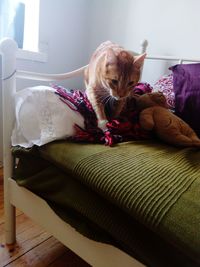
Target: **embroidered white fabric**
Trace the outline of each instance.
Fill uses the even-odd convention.
[[[64,103],[60,100],[59,96],[55,94],[55,89],[47,86],[37,86],[33,87],[29,87],[17,92],[15,96],[15,111],[16,119],[14,129],[13,129],[11,141],[13,146],[19,145],[28,148],[34,145],[40,146],[55,140],[64,139],[67,137],[71,136],[75,133],[74,128],[74,124],[76,124],[83,128],[84,128],[84,120],[82,116],[77,112],[72,110]]]

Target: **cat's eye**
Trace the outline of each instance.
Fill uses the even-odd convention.
[[[118,84],[118,80],[112,79],[111,81],[113,85],[117,85]]]
[[[132,81],[128,83],[128,86],[133,86],[134,85],[134,81]]]

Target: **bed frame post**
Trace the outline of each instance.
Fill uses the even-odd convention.
[[[14,244],[16,240],[16,236],[15,207],[11,204],[10,199],[9,184],[9,180],[12,176],[13,166],[13,161],[11,151],[11,142],[10,138],[13,127],[14,117],[14,94],[16,90],[16,76],[15,72],[16,68],[16,61],[17,45],[14,40],[8,39],[3,39],[0,44],[0,52],[2,56],[2,80],[1,78],[2,86],[2,91],[3,113],[3,155],[4,177],[4,201],[5,223],[5,238],[6,244]]]
[[[141,41],[140,44],[140,54],[142,54],[146,52],[147,51],[148,41],[145,39]],[[140,81],[142,79],[142,75],[144,67],[144,63],[141,68],[141,74]]]
[[[146,52],[148,44],[148,41],[144,39],[144,40],[141,41],[140,45],[141,49],[140,47],[140,53],[142,54]]]

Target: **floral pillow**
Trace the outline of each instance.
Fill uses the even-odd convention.
[[[173,75],[171,72],[170,74],[162,76],[154,85],[153,88],[153,92],[162,92],[166,98],[167,102],[168,105],[170,109],[174,109],[175,107],[175,95],[173,85]]]

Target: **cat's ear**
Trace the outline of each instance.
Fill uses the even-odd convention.
[[[118,63],[117,62],[117,58],[114,52],[110,47],[106,52],[106,65],[110,65]]]
[[[134,66],[138,68],[139,69],[143,66],[144,60],[146,56],[146,53],[143,53],[143,54],[136,56],[134,56],[134,63],[133,61]]]

